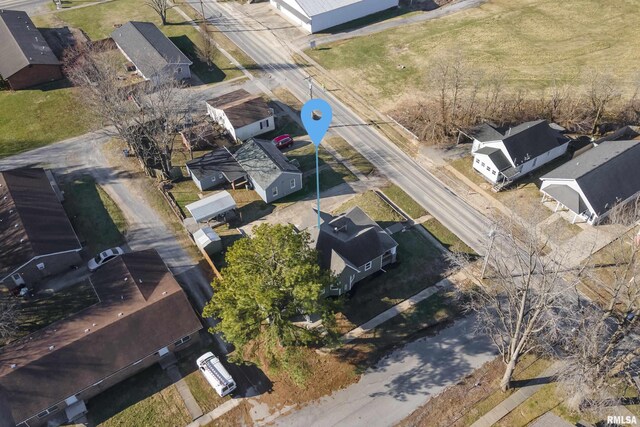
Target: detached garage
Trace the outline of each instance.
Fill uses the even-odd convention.
[[[288,19],[296,25],[300,26],[309,32],[314,33],[370,15],[379,12],[395,7],[399,6],[399,0],[270,0],[270,3]]]

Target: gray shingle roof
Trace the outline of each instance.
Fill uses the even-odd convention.
[[[273,114],[272,110],[264,99],[257,95],[253,95],[243,89],[240,89],[209,100],[206,102],[214,108],[223,110],[232,125],[236,129],[271,117]]]
[[[60,65],[59,61],[42,35],[25,12],[8,10],[0,10],[0,74],[6,79],[29,65]]]
[[[192,61],[183,54],[153,23],[145,22],[130,21],[115,30],[111,33],[111,37],[126,54],[144,76],[148,78],[158,73],[163,72],[166,66],[172,64],[180,64],[191,65]]]
[[[516,167],[567,142],[568,138],[564,137],[557,128],[552,126],[545,120],[536,120],[538,121],[526,122],[512,128],[498,128],[486,123],[477,128],[473,135],[479,141],[484,142],[502,140],[509,155]]]
[[[189,169],[199,180],[218,173],[222,173],[229,182],[233,182],[245,176],[246,173],[230,152],[225,148],[219,148],[199,158],[189,161],[186,164]]]
[[[605,213],[614,206],[617,201],[625,200],[640,191],[640,140],[632,141],[607,141],[573,159],[542,177],[541,180],[549,179],[576,180],[592,207],[598,215]]]
[[[396,241],[358,207],[354,207],[345,213],[322,223],[319,233],[317,226],[308,230],[319,254],[321,268],[329,268],[335,272],[341,272],[345,265],[355,268],[360,268],[368,262],[382,255],[389,250],[398,245]]]
[[[66,214],[43,169],[37,168],[25,168],[0,172],[0,280],[36,256],[81,249],[81,245]]]
[[[278,179],[282,172],[286,172],[301,173],[297,167],[290,163],[283,153],[270,141],[251,138],[241,146],[235,154],[236,159],[251,178],[261,187],[265,189]]]

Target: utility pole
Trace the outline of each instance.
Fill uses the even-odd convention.
[[[494,242],[496,234],[497,234],[495,228],[493,228],[489,233],[488,237],[490,238],[490,242],[488,250],[483,263],[483,266],[481,274],[481,279],[484,279],[486,270],[490,256]]]
[[[312,76],[309,75],[308,77],[304,78],[304,80],[308,80],[309,88],[309,99],[313,99],[313,87]]]

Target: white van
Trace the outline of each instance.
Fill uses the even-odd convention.
[[[208,352],[197,359],[197,365],[209,383],[222,398],[236,389],[236,383],[217,357],[213,353]]]

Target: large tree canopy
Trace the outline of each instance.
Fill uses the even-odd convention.
[[[203,311],[204,317],[215,317],[221,319],[214,331],[223,333],[225,339],[240,347],[267,329],[270,336],[275,336],[281,345],[306,344],[318,337],[318,332],[294,325],[291,319],[304,313],[308,314],[317,313],[327,320],[331,317],[330,302],[323,297],[323,290],[336,279],[328,272],[320,269],[317,258],[317,252],[309,246],[309,234],[299,233],[290,225],[270,225],[264,224],[255,228],[253,237],[239,240],[226,252],[226,267],[221,270],[221,278],[213,281],[214,295]]]

